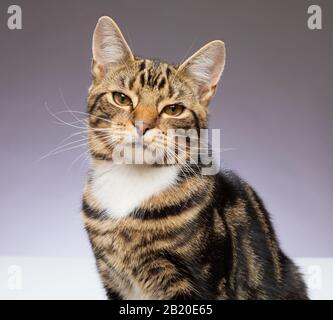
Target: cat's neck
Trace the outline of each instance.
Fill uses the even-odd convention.
[[[97,202],[98,206],[102,208],[110,217],[117,218],[127,217],[133,210],[139,207],[142,202],[176,184],[179,172],[178,166],[163,166],[157,167],[145,165],[119,165],[108,162],[96,162],[92,164],[90,172],[90,187],[94,198]]]

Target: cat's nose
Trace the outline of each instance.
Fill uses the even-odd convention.
[[[149,123],[140,121],[141,122],[136,122],[135,125],[137,131],[139,135],[144,135],[147,131],[151,129],[151,125]]]

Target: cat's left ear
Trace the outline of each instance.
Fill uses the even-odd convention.
[[[92,71],[95,76],[100,76],[105,72],[108,67],[117,66],[125,64],[129,61],[134,59],[132,52],[127,43],[118,26],[111,18],[107,16],[102,16],[98,21],[94,31],[93,38],[92,48],[93,54],[93,62]]]
[[[215,40],[205,45],[189,58],[180,66],[178,70],[182,72],[187,76],[191,78],[197,86],[199,91],[200,99],[205,100],[210,99],[214,93],[217,85],[222,74],[224,68],[225,62],[225,46],[223,42],[219,40]]]

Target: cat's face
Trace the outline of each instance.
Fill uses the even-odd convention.
[[[166,164],[175,158],[180,162],[187,158],[188,150],[187,140],[180,137],[189,132],[184,130],[193,129],[192,133],[207,127],[208,103],[213,94],[224,67],[224,44],[220,41],[212,41],[179,66],[169,64],[153,60],[138,58],[133,55],[116,24],[109,17],[101,17],[96,27],[93,39],[93,62],[92,66],[93,82],[90,88],[88,100],[89,122],[89,143],[92,155],[98,159],[111,160],[140,163],[141,159],[146,164]],[[179,159],[181,154],[183,160]],[[178,138],[174,139],[177,134]]]

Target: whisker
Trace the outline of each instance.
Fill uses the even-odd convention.
[[[85,129],[85,127],[81,127],[73,125],[65,121],[52,112],[49,108],[47,104],[47,102],[45,102],[45,107],[50,115],[61,123],[62,123],[71,127],[73,127],[79,129]]]
[[[67,113],[76,114],[74,113],[81,114],[87,116],[87,118],[90,117],[88,116],[95,117],[97,119],[99,119],[109,123],[114,123],[111,120],[107,119],[94,115],[88,114],[90,113],[80,111],[72,110],[63,110],[58,112],[55,114],[60,114]],[[76,116],[77,120],[80,120],[82,119],[78,119]],[[88,119],[84,119],[84,120],[88,120]]]
[[[69,106],[65,100],[65,98],[63,92],[61,88],[59,88],[59,92],[63,102],[69,112],[71,112],[72,116],[77,120],[80,121],[80,119],[79,119],[75,116],[76,115],[72,113],[69,107]]]
[[[53,153],[54,152],[66,147],[70,145],[72,145],[79,142],[86,141],[86,138],[82,138],[84,139],[81,139],[67,143],[64,145],[59,146],[49,152],[44,156],[46,156]]]
[[[86,150],[83,152],[77,157],[73,160],[69,168],[69,170],[71,170],[75,163],[81,159],[82,157],[88,153],[89,155],[89,150]]]
[[[73,146],[69,148],[63,149],[65,150],[60,150],[56,152],[48,154],[40,158],[39,160],[42,160],[50,156],[52,156],[68,151],[73,150],[73,149],[81,147],[86,146],[86,143],[82,143],[84,144],[78,144],[80,145]]]
[[[59,145],[76,136],[81,134],[82,136],[87,132],[81,131],[83,132],[78,132],[70,134],[69,136],[65,138],[60,142],[59,141]]]

